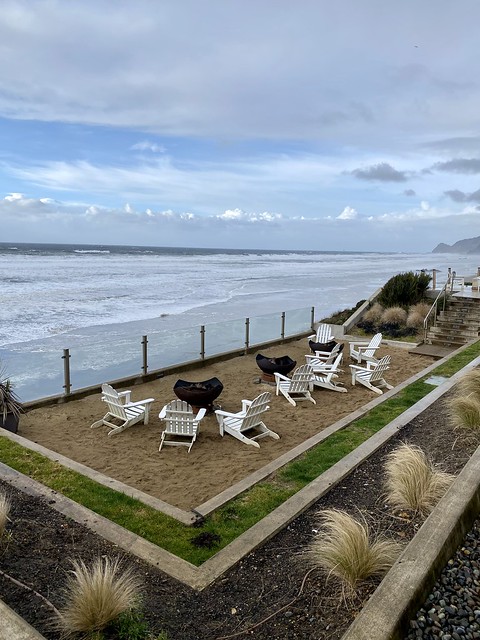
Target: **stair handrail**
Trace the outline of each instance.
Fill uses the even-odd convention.
[[[447,280],[435,299],[430,309],[426,315],[424,321],[424,342],[426,342],[429,326],[429,318],[430,322],[433,315],[433,323],[435,326],[437,314],[437,307],[440,299],[443,294],[443,310],[445,310],[446,299],[449,286],[453,286],[453,282],[454,276],[449,272],[447,278]]]

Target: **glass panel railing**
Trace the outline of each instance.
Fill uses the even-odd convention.
[[[147,336],[148,340],[148,370],[151,371],[162,368],[181,363],[199,359],[201,347],[200,334],[200,327],[189,327],[191,328],[179,329],[173,332],[169,330],[163,330],[151,333]]]
[[[28,402],[32,400],[63,393],[63,386],[64,382],[62,352],[55,349],[44,351],[39,351],[10,348],[0,350],[0,359],[5,376],[11,380],[17,394],[22,402]]]
[[[300,333],[303,333],[310,330],[311,326],[311,307],[298,309],[286,311],[285,318],[285,336],[293,336]]]
[[[258,316],[250,318],[250,345],[253,345],[281,338],[282,320],[282,314],[277,312],[277,313]]]
[[[245,346],[245,319],[208,324],[205,328],[205,350],[206,356],[209,356],[242,348]]]

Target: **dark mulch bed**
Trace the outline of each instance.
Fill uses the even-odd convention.
[[[339,588],[316,569],[308,574],[310,566],[299,558],[317,528],[316,513],[320,508],[333,507],[345,509],[354,514],[364,511],[376,530],[388,531],[399,540],[409,540],[421,524],[421,519],[393,512],[382,498],[382,468],[384,455],[402,440],[420,445],[435,462],[442,463],[445,470],[458,474],[475,448],[475,443],[466,441],[453,434],[444,417],[443,404],[441,399],[405,427],[391,442],[315,505],[264,546],[248,556],[211,586],[198,593],[104,541],[82,526],[60,515],[45,502],[25,495],[4,484],[5,491],[12,496],[11,539],[0,555],[2,571],[31,587],[59,607],[61,603],[61,589],[72,558],[82,558],[87,562],[97,555],[121,556],[134,565],[143,578],[145,614],[154,632],[166,631],[170,640],[211,640],[219,638],[242,637],[315,640],[340,638],[377,583],[366,584],[355,601],[339,602]],[[0,597],[48,638],[55,640],[60,636],[51,629],[52,612],[42,600],[0,575]]]

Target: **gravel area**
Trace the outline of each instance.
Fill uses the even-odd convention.
[[[450,640],[465,640],[480,639],[480,520],[477,520],[452,559],[448,563],[427,599],[423,607],[419,610],[415,619],[410,621],[410,630],[405,640],[429,639]]]

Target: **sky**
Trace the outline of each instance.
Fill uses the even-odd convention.
[[[392,3],[381,0],[134,0],[22,0],[2,0],[0,26],[0,242],[45,242],[239,248],[429,252],[437,245],[480,235],[480,3],[476,0],[408,0]]]

